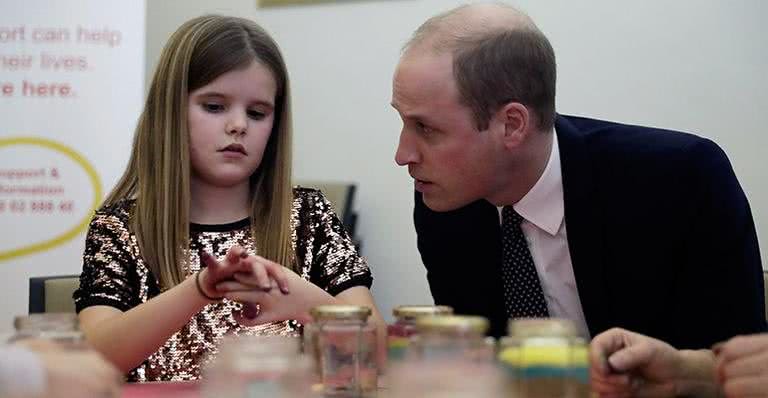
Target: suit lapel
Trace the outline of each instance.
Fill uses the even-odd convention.
[[[491,334],[498,336],[504,334],[506,329],[506,316],[504,311],[501,276],[500,226],[497,209],[487,201],[481,200],[451,212],[433,212],[424,205],[420,194],[416,192],[415,223],[418,235],[418,244],[424,264],[427,268],[432,294],[437,304],[444,304],[453,306],[457,313],[487,316],[491,322]]]
[[[565,219],[567,228],[568,244],[579,295],[581,303],[590,333],[593,336],[609,327],[610,314],[606,310],[605,284],[603,268],[604,264],[602,255],[603,238],[600,221],[602,217],[595,194],[597,188],[590,155],[583,133],[567,119],[558,115],[556,122],[556,130],[560,151],[562,170]]]

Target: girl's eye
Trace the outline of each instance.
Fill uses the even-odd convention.
[[[203,103],[202,106],[206,111],[213,113],[222,112],[220,111],[224,110],[224,106],[220,104],[214,103]]]
[[[257,110],[249,110],[247,113],[250,118],[254,120],[263,120],[266,115],[265,113]]]

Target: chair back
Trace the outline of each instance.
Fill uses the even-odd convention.
[[[59,275],[57,276],[31,277],[29,283],[29,313],[68,312],[75,312],[75,304],[72,296],[74,292],[79,286],[79,275]]]
[[[300,181],[299,186],[314,188],[322,191],[326,198],[330,201],[333,206],[334,210],[350,236],[355,238],[355,228],[357,219],[357,215],[353,209],[353,202],[357,185],[350,183],[326,181]]]
[[[765,296],[764,294],[765,302],[765,307],[766,319],[768,322],[768,271],[763,271],[764,284]]]

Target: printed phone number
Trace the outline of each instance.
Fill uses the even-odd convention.
[[[74,201],[70,200],[59,201],[45,200],[0,200],[0,214],[9,213],[21,214],[22,213],[42,214],[65,213],[72,213],[74,210]]]

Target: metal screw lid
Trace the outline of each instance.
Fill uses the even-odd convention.
[[[416,327],[419,332],[474,332],[480,334],[486,333],[489,327],[489,323],[486,318],[479,316],[442,315],[436,316],[429,316],[416,319]]]
[[[310,310],[310,314],[315,321],[328,320],[355,320],[366,321],[372,312],[370,308],[364,306],[346,305],[322,305],[314,307]]]
[[[509,336],[522,337],[577,337],[575,325],[570,320],[557,318],[527,318],[525,319],[510,319],[508,323],[508,332]]]
[[[449,315],[453,314],[453,308],[449,306],[416,305],[401,305],[393,309],[393,315],[399,319],[414,320],[424,316],[443,315]]]

